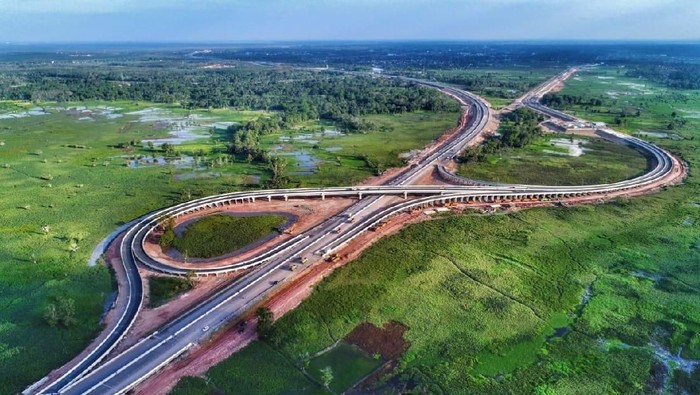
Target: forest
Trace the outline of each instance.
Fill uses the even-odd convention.
[[[281,112],[284,123],[292,123],[313,119],[341,120],[348,116],[399,113],[419,110],[434,111],[453,110],[455,105],[450,100],[430,89],[424,88],[415,89],[414,84],[394,79],[377,79],[361,76],[347,77],[341,74],[248,67],[213,70],[190,67],[179,69],[160,69],[149,66],[124,68],[82,67],[37,68],[28,70],[0,73],[0,100],[30,100],[34,102],[56,101],[60,102],[95,100],[109,101],[122,100],[147,101],[159,103],[179,103],[186,108],[219,108],[228,107],[243,110],[267,110]]]
[[[700,65],[691,63],[678,64],[658,63],[648,64],[636,65],[630,68],[626,73],[626,77],[642,78],[662,84],[671,88],[684,89],[700,89]]]

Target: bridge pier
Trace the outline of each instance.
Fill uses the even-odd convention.
[[[404,199],[407,199],[407,191],[404,191],[403,196]]]
[[[359,192],[358,195],[358,199],[361,200],[363,196],[361,192]]]
[[[272,196],[270,195],[267,196],[268,202],[271,202],[272,198]]]
[[[321,199],[324,200],[325,200],[325,193],[321,193]]]
[[[288,201],[288,195],[285,195],[283,196],[285,201]]]

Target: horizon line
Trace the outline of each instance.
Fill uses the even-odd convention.
[[[526,44],[530,43],[553,44],[620,43],[630,43],[634,44],[657,43],[700,44],[700,37],[696,38],[588,38],[567,38],[561,39],[541,38],[519,39],[490,39],[486,38],[478,39],[423,38],[408,38],[394,39],[388,38],[366,39],[269,39],[215,40],[103,40],[96,41],[82,40],[75,41],[71,40],[61,41],[24,41],[0,40],[0,45],[8,46],[35,45],[62,45],[129,44],[133,44],[204,45],[277,44],[303,44],[310,43],[314,44],[331,43],[451,43],[455,44],[480,43],[494,43],[505,44],[509,43]]]

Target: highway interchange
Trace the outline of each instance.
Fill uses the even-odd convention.
[[[417,208],[451,202],[518,202],[524,200],[557,200],[584,197],[606,198],[615,194],[652,191],[681,177],[684,170],[682,164],[670,154],[653,144],[609,130],[600,131],[601,135],[614,141],[632,145],[652,157],[652,169],[645,174],[633,179],[611,184],[563,187],[476,183],[450,173],[444,166],[484,132],[491,113],[485,101],[476,95],[445,85],[414,80],[414,82],[435,88],[455,98],[469,115],[452,138],[435,148],[385,185],[379,186],[288,189],[236,192],[202,198],[153,212],[138,219],[126,231],[120,242],[120,253],[126,273],[128,288],[118,290],[129,294],[127,305],[110,333],[85,357],[59,378],[36,385],[40,393],[101,394],[126,392],[192,347],[204,341],[220,328],[242,316],[251,308],[284,285],[285,280],[295,275],[287,268],[302,257],[307,258],[308,265],[342,249],[353,239],[377,224],[397,214]],[[274,199],[312,199],[317,202],[334,197],[357,198],[356,203],[318,225],[280,243],[255,257],[224,266],[195,269],[163,261],[149,255],[144,247],[147,239],[164,217],[176,217],[200,211],[257,201],[270,201]],[[138,271],[139,265],[167,274],[184,275],[192,271],[199,275],[216,275],[243,269],[251,269],[249,273],[118,355],[109,354],[130,329],[140,311],[143,299],[143,286]],[[546,107],[539,103],[540,98],[558,84],[575,73],[576,69],[570,69],[539,86],[516,102],[551,117],[566,121],[576,121],[574,117]],[[437,167],[443,178],[458,185],[417,185],[411,184],[421,175]]]

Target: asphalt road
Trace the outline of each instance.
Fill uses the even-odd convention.
[[[121,253],[131,281],[129,306],[115,329],[108,339],[73,370],[42,392],[47,393],[57,392],[71,394],[103,394],[120,393],[130,389],[189,348],[204,341],[221,326],[241,315],[305,266],[298,261],[300,256],[308,257],[310,262],[318,260],[318,255],[332,253],[375,224],[399,212],[448,199],[504,199],[520,197],[537,197],[578,196],[633,188],[653,182],[666,175],[673,167],[672,159],[664,150],[638,139],[627,140],[655,155],[657,163],[651,172],[639,178],[615,184],[579,187],[559,187],[516,185],[466,186],[408,186],[418,175],[450,160],[483,130],[488,120],[489,110],[484,101],[472,94],[439,84],[419,82],[438,89],[456,98],[470,113],[469,121],[458,134],[382,187],[316,188],[231,193],[185,203],[144,216],[130,229],[121,246]],[[183,274],[188,270],[166,265],[148,256],[143,249],[143,241],[162,215],[175,215],[215,206],[266,198],[350,196],[364,194],[357,203],[317,226],[275,247],[263,255],[229,268],[206,269],[214,273],[240,269],[244,267],[256,267],[252,272],[199,305],[194,307],[139,343],[109,360],[85,376],[81,376],[104,357],[130,327],[140,308],[142,289],[136,266],[137,262],[158,270],[175,274]],[[535,89],[521,101],[536,110],[561,119],[561,115],[537,103],[537,99],[557,83],[556,78]],[[297,272],[288,269],[293,262],[301,267]],[[398,200],[396,196],[410,196],[412,199]],[[200,270],[201,274],[207,274],[207,270]]]

